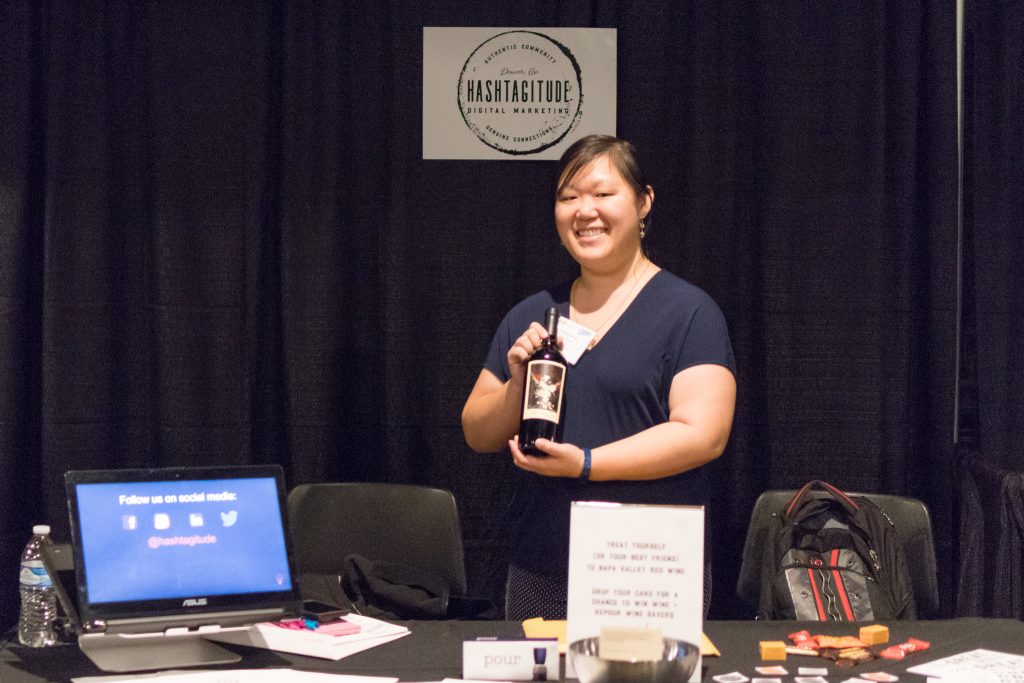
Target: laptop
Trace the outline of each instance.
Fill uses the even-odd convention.
[[[300,600],[294,575],[286,513],[283,471],[276,464],[193,468],[69,471],[65,476],[74,560],[78,612],[81,623],[80,648],[104,671],[133,671],[239,661],[240,656],[201,638],[217,631],[298,615]]]

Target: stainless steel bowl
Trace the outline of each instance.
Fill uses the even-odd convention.
[[[663,638],[664,646],[661,659],[652,661],[625,661],[600,659],[598,636],[575,641],[569,645],[568,651],[580,683],[683,683],[689,680],[699,662],[699,647],[691,643],[671,638]]]

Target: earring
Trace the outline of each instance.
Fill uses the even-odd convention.
[[[639,225],[639,235],[641,239],[644,239],[645,235],[645,221],[641,218]]]

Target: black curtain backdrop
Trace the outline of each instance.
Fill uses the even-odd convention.
[[[1020,304],[1024,275],[1019,256],[1024,250],[1024,173],[1020,164],[1024,149],[1024,2],[969,3],[964,20],[963,213],[963,293],[961,398],[958,453],[959,494],[957,498],[959,526],[958,571],[955,604],[956,615],[1024,617],[1024,505],[1024,462],[1020,445],[1024,436],[1024,351],[1020,341],[1024,330],[1024,311]]]
[[[964,77],[965,87],[964,128],[964,232],[965,282],[973,316],[967,319],[967,335],[976,337],[976,354],[970,368],[976,374],[968,377],[969,387],[976,391],[977,412],[964,416],[970,440],[993,465],[1024,472],[1024,393],[1020,390],[1024,382],[1024,311],[1020,301],[1024,290],[1024,273],[1019,256],[1024,252],[1024,31],[1024,1],[973,4],[965,17]]]
[[[712,1],[462,3],[390,1],[368,8],[355,2],[84,3],[7,0],[0,9],[0,622],[16,618],[17,557],[33,523],[50,522],[59,541],[68,539],[62,476],[67,469],[275,462],[283,464],[290,484],[332,480],[378,480],[429,484],[453,490],[461,510],[471,591],[500,600],[504,568],[503,516],[512,470],[508,457],[473,455],[463,442],[458,416],[501,315],[524,295],[572,276],[573,265],[558,245],[552,222],[551,162],[422,161],[422,27],[427,26],[590,26],[618,28],[618,133],[637,145],[648,161],[657,195],[648,243],[655,262],[706,289],[723,307],[735,345],[740,392],[734,432],[727,453],[711,466],[716,495],[708,520],[715,538],[713,618],[752,616],[733,596],[742,540],[756,494],[821,477],[847,489],[909,494],[926,500],[935,518],[945,611],[952,611],[953,492],[957,322],[956,32],[954,2],[745,3]],[[998,270],[977,250],[978,384],[1001,382],[1000,361],[1020,370],[1019,317],[986,327],[1022,289],[1014,258],[986,245]],[[981,243],[982,192],[1000,234],[1019,243],[1020,194],[1002,186],[1017,154],[1005,154],[1006,167],[975,173],[975,247]],[[1006,93],[1001,141],[1020,149],[1020,106]],[[994,84],[1021,71],[1018,51],[986,77]],[[1005,403],[979,409],[1019,415],[1020,401],[1006,384]],[[1017,223],[1000,222],[999,202],[1015,200]]]

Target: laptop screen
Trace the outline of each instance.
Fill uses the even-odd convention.
[[[65,476],[74,551],[79,605],[83,622],[180,615],[186,618],[201,614],[270,608],[297,601],[298,593],[293,579],[289,537],[285,521],[283,473],[278,466],[241,466],[236,467],[85,471],[70,471]],[[193,623],[210,621],[197,616]]]

